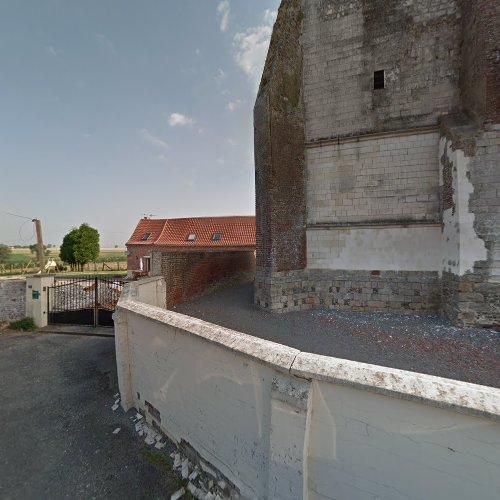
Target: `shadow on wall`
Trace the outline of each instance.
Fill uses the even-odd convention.
[[[153,269],[153,273],[164,277],[166,282],[167,309],[208,292],[233,285],[252,282],[255,277],[255,254],[251,251],[230,251],[228,252],[161,252],[161,270]],[[159,260],[153,257],[153,261]]]

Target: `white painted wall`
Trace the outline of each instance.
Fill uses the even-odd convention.
[[[135,406],[147,412],[145,400],[160,411],[162,429],[177,442],[185,440],[238,487],[244,498],[365,500],[378,498],[427,500],[432,499],[497,500],[500,489],[500,390],[409,372],[310,354],[249,336],[137,301],[138,293],[129,291],[142,285],[138,282],[129,285],[119,302],[115,319],[118,372],[123,407]]]
[[[466,157],[463,150],[452,148],[452,142],[445,137],[441,137],[439,145],[439,157],[446,155],[453,165],[453,173],[452,184],[455,213],[451,207],[443,212],[443,241],[442,270],[461,276],[469,271],[473,271],[474,262],[487,259],[487,252],[484,241],[479,238],[474,228],[474,215],[469,208],[469,199],[474,189],[468,178],[470,158]],[[440,162],[440,186],[443,186],[443,166]]]
[[[30,276],[26,278],[26,317],[31,317],[39,328],[47,326],[48,322],[48,288],[54,286],[54,277],[50,275],[45,275],[41,274],[39,275]]]
[[[442,239],[441,226],[435,225],[430,226],[343,228],[319,229],[307,229],[307,267],[313,269],[370,270],[392,271],[441,271],[441,257]]]
[[[308,466],[310,499],[415,499],[494,499],[499,497],[500,485],[497,478],[500,454],[500,424],[450,411],[439,410],[420,403],[391,398],[329,383],[314,381],[312,389],[313,399],[308,454]]]

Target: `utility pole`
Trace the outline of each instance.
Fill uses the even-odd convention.
[[[35,224],[37,238],[38,256],[39,258],[40,272],[44,272],[45,265],[44,244],[43,246],[42,230],[41,221],[38,219],[34,219],[32,220]]]

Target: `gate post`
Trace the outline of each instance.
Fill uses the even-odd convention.
[[[31,317],[39,329],[48,325],[48,288],[54,285],[54,277],[49,275],[35,275],[26,278],[26,317]]]
[[[134,406],[134,402],[130,366],[129,339],[128,312],[118,306],[114,314],[113,313],[115,336],[116,355],[118,382],[121,399],[121,405],[124,410],[127,411]]]

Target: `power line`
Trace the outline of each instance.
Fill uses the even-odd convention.
[[[2,211],[1,213],[12,216],[25,219],[32,221],[35,219],[32,217],[28,217],[17,214],[12,213],[4,211]]]
[[[31,217],[27,217],[22,215],[16,214],[10,212],[4,211],[0,211],[0,214],[3,214],[23,219],[25,219],[25,222],[24,222],[19,226],[18,231],[19,241],[24,242],[31,241],[35,235],[36,229],[36,219]],[[22,233],[22,231],[24,227],[28,222],[32,222],[34,223],[32,236],[27,239],[23,238]]]
[[[31,220],[26,220],[26,221],[22,223],[18,230],[19,240],[23,242],[25,242],[32,241],[35,235],[36,229],[35,223],[33,226],[33,232],[31,236],[27,239],[23,238],[22,235],[22,230],[25,225],[29,222],[34,222]]]

